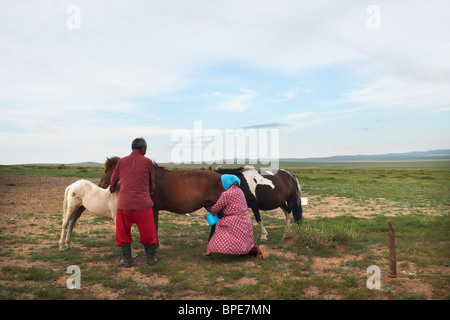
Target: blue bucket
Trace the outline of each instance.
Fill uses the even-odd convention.
[[[216,215],[211,214],[213,213],[208,213],[205,217],[211,227],[215,225],[219,220],[218,216]]]

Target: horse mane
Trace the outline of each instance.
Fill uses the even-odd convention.
[[[117,164],[120,159],[120,157],[114,156],[112,157],[107,157],[107,159],[103,165],[105,170],[114,168]],[[166,171],[171,171],[167,167],[159,165],[158,163],[152,160],[154,165],[155,169],[160,169]]]
[[[164,166],[159,165],[157,162],[153,161],[153,162],[155,169],[158,169],[166,171],[171,171],[171,170]]]
[[[214,171],[215,171],[222,174],[240,174],[244,171],[247,170],[243,167],[228,169],[222,169],[221,167],[217,167]]]

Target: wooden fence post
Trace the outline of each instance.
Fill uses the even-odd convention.
[[[397,262],[396,261],[395,244],[395,240],[394,229],[393,229],[391,220],[388,220],[389,232],[388,231],[389,239],[389,258],[390,270],[389,277],[394,278],[397,276],[397,270],[396,266]]]

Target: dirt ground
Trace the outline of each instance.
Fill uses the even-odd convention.
[[[24,236],[31,234],[44,226],[51,226],[59,228],[56,221],[60,221],[62,209],[64,190],[70,184],[74,182],[79,178],[61,178],[42,176],[0,175],[0,223],[6,235],[12,228],[8,227],[13,224],[20,227],[14,229],[14,233],[19,236]],[[308,205],[304,211],[304,218],[313,219],[318,216],[337,216],[345,212],[349,212],[359,217],[368,216],[376,212],[382,206],[386,208],[384,199],[369,200],[361,204],[346,198],[310,196]],[[339,268],[342,261],[357,259],[357,256],[341,256],[332,258],[314,258],[313,269],[319,274],[333,268]],[[103,290],[99,287],[93,287],[88,290],[95,291],[100,299],[117,299],[115,292]],[[408,282],[412,289],[431,294],[432,288],[414,279]],[[25,268],[34,264],[20,260],[15,262],[0,256],[0,266],[19,264]],[[144,283],[148,281],[164,283],[170,281],[163,276],[159,278],[141,279],[143,274],[139,274],[137,281]],[[85,224],[77,223],[76,229],[81,232],[91,230],[96,227],[91,224]],[[396,214],[401,208],[395,208],[384,213],[387,216]],[[37,246],[45,246],[54,245],[51,240],[45,240]],[[384,283],[395,281],[385,276]],[[127,277],[131,276],[129,270],[123,270]],[[67,275],[61,278],[61,285],[66,281]],[[311,297],[315,295],[314,288],[310,288]],[[325,296],[326,299],[335,299],[340,297]],[[280,219],[284,219],[284,214],[279,210]],[[114,226],[112,222],[110,226],[112,234],[114,231]],[[244,278],[239,281],[245,282],[253,280]],[[22,254],[26,254],[27,248],[22,249]],[[429,211],[428,214],[441,214]],[[105,228],[105,223],[98,227]],[[198,213],[204,215],[207,211]],[[388,264],[387,258],[383,263]],[[96,179],[91,182],[98,183]],[[55,216],[60,217],[55,220]],[[0,283],[4,280],[0,279]]]

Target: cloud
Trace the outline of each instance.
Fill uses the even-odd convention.
[[[273,128],[282,127],[286,125],[286,123],[264,123],[266,124],[253,125],[241,127],[239,128],[244,129],[258,129],[269,128]]]
[[[305,112],[292,114],[287,115],[286,118],[286,119],[293,120],[309,117],[317,113],[313,111],[309,111]]]
[[[343,93],[344,99],[342,102],[356,104],[370,108],[401,111],[418,110],[425,112],[433,112],[433,110],[442,110],[443,107],[450,105],[450,79],[441,81],[413,80],[407,77],[395,76],[387,76],[378,79],[367,85],[352,89]]]
[[[304,112],[291,114],[286,115],[283,119],[284,127],[287,133],[292,133],[300,129],[319,124],[323,123],[329,120],[331,116],[320,113],[314,111],[308,111]]]
[[[445,88],[450,88],[450,63],[448,59],[450,48],[448,42],[444,41],[450,27],[448,18],[445,13],[450,8],[450,4],[437,1],[431,1],[424,5],[418,2],[405,3],[401,1],[390,1],[379,5],[381,20],[381,28],[376,31],[371,31],[366,28],[355,28],[355,20],[338,19],[333,22],[333,33],[338,41],[350,51],[359,52],[359,58],[353,60],[354,67],[349,66],[349,71],[353,80],[351,86],[341,92],[342,100],[336,99],[337,105],[345,105],[352,104],[362,107],[387,111],[407,112],[411,110],[427,112],[450,105],[450,91]],[[358,17],[360,6],[352,6],[349,11],[353,16]]]
[[[82,1],[78,4],[81,11],[82,26],[80,30],[68,30],[64,21],[69,17],[65,10],[71,3],[62,1],[48,7],[38,3],[26,5],[6,4],[2,20],[5,26],[0,33],[2,39],[2,72],[0,76],[0,96],[16,99],[26,96],[45,99],[103,99],[110,97],[152,96],[171,92],[191,85],[199,68],[230,62],[275,72],[290,74],[334,66],[347,66],[355,71],[370,68],[374,84],[382,74],[376,67],[369,67],[376,61],[392,61],[391,66],[404,66],[402,71],[411,69],[426,57],[430,60],[422,66],[429,66],[443,77],[447,75],[440,67],[448,55],[448,45],[441,44],[436,47],[448,26],[447,19],[440,8],[442,3],[431,1],[425,6],[419,4],[387,3],[380,5],[382,22],[380,31],[369,31],[366,25],[367,6],[355,1],[343,5],[339,2],[319,1],[311,3],[292,0],[278,2],[253,0],[244,2],[233,1],[192,1],[138,3],[129,1],[125,6],[118,3]],[[252,95],[243,93],[231,97],[218,108],[241,113],[249,108]],[[274,102],[283,102],[292,99],[296,92],[285,92]],[[414,17],[423,10],[427,13],[419,20]],[[382,71],[392,73],[392,67],[385,67]],[[440,56],[429,56],[434,52],[442,52]]]
[[[0,110],[2,161],[6,150],[10,153],[20,152],[13,146],[31,141],[49,151],[67,140],[84,152],[106,152],[105,140],[113,150],[118,143],[140,134],[158,139],[168,138],[172,127],[180,126],[207,110],[221,110],[224,117],[240,119],[235,125],[245,128],[276,127],[294,132],[306,127],[322,125],[333,119],[349,118],[368,109],[404,114],[410,111],[444,115],[450,104],[450,48],[448,39],[450,3],[439,1],[416,2],[392,1],[380,3],[381,29],[369,30],[366,25],[368,4],[355,0],[343,1],[249,0],[210,1],[206,0],[122,2],[78,0],[76,4],[81,9],[81,30],[69,30],[66,25],[68,7],[74,3],[64,0],[48,2],[1,2],[0,7]],[[255,110],[254,117],[236,117]],[[224,65],[232,68],[218,72],[217,68]],[[198,99],[202,96],[201,107],[193,106]],[[275,106],[278,119],[272,117]]]
[[[288,101],[296,97],[296,93],[285,93],[281,94],[278,94],[276,98],[270,101],[273,103],[280,103]]]
[[[269,1],[230,1],[224,2],[196,1],[164,2],[141,3],[128,1],[124,6],[118,3],[79,1],[81,20],[81,30],[68,30],[65,23],[68,16],[66,9],[71,3],[62,1],[47,7],[38,2],[24,6],[17,4],[3,5],[5,13],[1,17],[5,27],[0,30],[2,53],[0,57],[5,62],[0,79],[1,95],[17,98],[20,93],[45,99],[50,98],[84,97],[101,99],[107,95],[114,96],[152,95],[164,93],[189,85],[191,77],[197,68],[230,61],[259,68],[285,72],[293,72],[339,62],[347,53],[338,45],[332,56],[322,50],[324,43],[335,45],[332,35],[328,36],[327,15],[318,15],[323,9],[322,5],[287,1],[276,3]],[[244,109],[248,97],[240,95],[228,104],[232,111],[238,112]],[[330,4],[326,6],[330,10],[339,8],[336,4]]]
[[[103,161],[106,156],[119,155],[124,155],[130,152],[131,141],[138,136],[146,138],[153,157],[159,161],[167,156],[162,152],[174,130],[168,127],[156,126],[134,127],[95,127],[88,125],[70,123],[63,126],[46,130],[42,129],[38,132],[0,132],[0,163],[4,164],[46,162],[67,163],[87,161]]]
[[[215,93],[216,96],[221,96],[227,99],[221,103],[217,107],[217,109],[232,112],[241,112],[245,111],[253,106],[252,101],[258,94],[252,90],[246,89],[239,89],[240,94],[231,95],[225,94]]]

